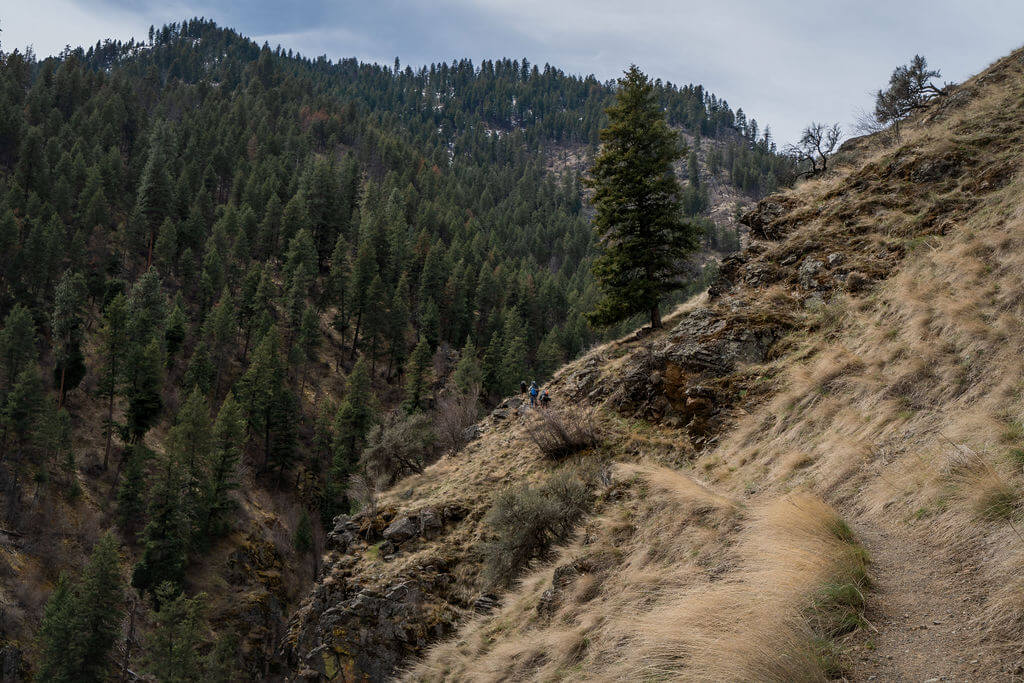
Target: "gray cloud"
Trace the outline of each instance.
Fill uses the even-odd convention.
[[[194,0],[175,6],[148,0],[39,0],[4,9],[2,38],[7,48],[32,42],[40,55],[59,51],[64,44],[90,44],[103,37],[143,37],[149,25],[191,16],[207,16],[255,38],[311,55],[350,56],[389,64],[395,56],[412,65],[459,58],[526,57],[537,64],[547,62],[575,74],[593,73],[602,79],[614,78],[631,62],[655,76],[678,83],[700,83],[771,128],[779,142],[793,140],[808,120],[850,122],[856,108],[870,108],[870,92],[884,84],[892,68],[919,51],[950,80],[962,80],[1020,44],[1024,2],[1005,0],[983,0],[969,4],[958,0],[857,0],[766,2],[737,0],[727,3],[655,0],[382,0],[367,2],[319,0],[300,4],[254,0],[244,5],[218,0]]]

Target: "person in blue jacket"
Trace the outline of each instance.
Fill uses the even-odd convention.
[[[530,402],[531,407],[535,407],[537,398],[539,390],[535,379],[531,384],[529,388]]]

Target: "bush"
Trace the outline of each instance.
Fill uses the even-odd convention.
[[[508,586],[531,561],[546,557],[553,544],[567,540],[573,532],[576,524],[590,506],[591,498],[587,485],[573,472],[564,470],[553,475],[540,487],[521,486],[504,490],[500,494],[484,520],[497,537],[485,547],[484,579],[494,586]]]
[[[479,386],[473,385],[464,394],[455,387],[450,387],[448,394],[439,399],[433,415],[435,429],[441,446],[445,451],[450,453],[458,451],[467,441],[467,429],[477,422],[479,414]]]
[[[543,455],[553,460],[562,460],[581,451],[595,447],[600,441],[600,435],[590,413],[569,415],[548,408],[537,410],[538,418],[527,427],[528,434]]]
[[[367,446],[362,453],[359,463],[370,479],[386,487],[408,474],[419,473],[437,456],[438,439],[430,420],[426,415],[419,413],[406,416],[396,412],[388,416],[383,424],[374,426],[369,433]]]

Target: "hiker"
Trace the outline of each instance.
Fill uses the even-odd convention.
[[[531,407],[536,407],[536,401],[539,391],[536,381],[535,379],[531,384],[529,388],[530,402]]]
[[[542,407],[547,407],[550,401],[550,397],[548,392],[546,389],[541,392],[540,397],[540,402]]]
[[[520,393],[524,395],[527,391],[527,385],[525,381],[526,380],[521,380],[520,385]]]

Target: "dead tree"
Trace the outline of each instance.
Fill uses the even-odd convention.
[[[812,176],[826,172],[829,159],[835,150],[842,135],[842,130],[838,124],[829,125],[813,122],[803,130],[800,140],[797,144],[788,145],[785,152],[796,158],[798,164],[804,167],[801,175]]]

